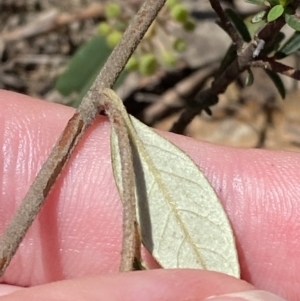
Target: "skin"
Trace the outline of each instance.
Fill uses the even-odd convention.
[[[155,270],[117,274],[120,259],[121,241],[122,209],[111,171],[109,139],[110,126],[106,118],[99,116],[79,144],[48,198],[40,214],[33,224],[1,281],[0,290],[1,300],[99,300],[99,295],[104,300],[202,300],[209,296],[258,289],[270,291],[292,301],[299,300],[300,234],[299,201],[300,194],[299,175],[300,155],[292,152],[239,149],[213,145],[169,133],[161,133],[191,156],[202,170],[215,189],[231,221],[236,238],[243,281],[218,273],[194,270]],[[64,106],[45,102],[7,91],[0,91],[0,144],[2,148],[0,159],[2,194],[0,201],[0,232],[4,229],[29,187],[40,167],[74,110]],[[158,267],[150,255],[144,252],[144,257],[151,268]]]

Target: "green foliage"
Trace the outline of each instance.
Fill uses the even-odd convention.
[[[99,22],[98,29],[98,33],[103,36],[105,36],[109,34],[111,32],[112,28],[109,24],[110,23],[105,22],[101,22],[100,24]]]
[[[300,35],[298,31],[300,31],[300,19],[293,9],[290,5],[294,0],[245,0],[246,2],[257,5],[264,6],[264,9],[248,19],[242,20],[233,10],[227,10],[226,13],[228,17],[239,33],[242,38],[245,42],[252,42],[256,34],[268,23],[272,22],[283,16],[284,16],[286,24],[296,31],[282,46],[285,36],[282,32],[278,32],[265,46],[264,41],[260,40],[256,41],[258,44],[255,57],[263,58],[266,57],[270,57],[275,60],[284,58],[294,53],[300,49]],[[285,98],[285,88],[281,79],[277,73],[269,70],[265,70],[266,73],[273,82],[282,98]],[[222,61],[219,72],[222,72],[237,57],[236,48],[233,44],[228,50]],[[245,81],[245,85],[251,85],[254,79],[251,71],[249,68]]]
[[[187,19],[183,24],[183,26],[184,30],[189,31],[193,31],[195,29],[196,25],[194,21],[190,19]]]
[[[300,32],[295,32],[285,43],[276,53],[275,56],[276,59],[281,59],[286,57],[299,50],[300,48]]]
[[[79,49],[72,58],[67,68],[63,74],[59,77],[56,83],[55,87],[62,95],[67,96],[74,92],[79,93],[88,82],[92,81],[99,71],[107,59],[111,52],[111,49],[108,47],[104,38],[99,36],[95,36],[87,43],[81,47]]]
[[[251,20],[252,23],[255,24],[253,23],[258,23],[262,21],[262,19],[263,21],[267,13],[266,11],[261,11],[255,15]]]
[[[117,18],[121,15],[122,11],[120,5],[116,3],[108,3],[105,8],[105,15],[107,19],[113,18]]]
[[[162,53],[162,59],[164,63],[167,67],[174,67],[176,63],[177,59],[174,54],[175,53],[168,51],[166,51]]]
[[[152,75],[156,71],[158,66],[157,61],[157,60],[153,54],[149,53],[146,53],[148,54],[144,54],[140,59],[139,68],[140,73],[144,75]]]
[[[267,22],[272,22],[278,19],[279,17],[284,16],[286,24],[287,24],[293,29],[297,31],[300,31],[300,20],[298,16],[293,13],[289,6],[293,1],[294,0],[270,0],[266,1],[262,0],[244,0],[247,2],[257,5],[263,5],[268,2],[269,6],[263,11],[266,13],[260,12],[256,15],[253,18],[253,23],[258,22],[264,18],[265,14],[267,15]]]
[[[299,16],[293,14],[288,10],[287,9],[285,13],[284,17],[285,15],[285,20],[288,25],[293,29],[297,31],[300,31],[300,21]]]
[[[269,77],[272,81],[277,89],[283,100],[285,98],[286,94],[286,90],[284,85],[279,75],[276,73],[272,71],[268,70],[264,70]]]
[[[293,0],[279,0],[279,4],[280,4],[285,7],[286,6],[290,4]]]
[[[279,17],[283,15],[284,11],[284,7],[282,5],[278,4],[278,5],[273,6],[270,10],[267,16],[267,21],[270,22],[274,21],[279,18]]]
[[[196,25],[184,4],[182,4],[180,0],[168,0],[164,9],[162,22],[157,21],[152,24],[148,30],[144,38],[141,42],[137,50],[133,59],[129,61],[126,67],[126,70],[131,71],[138,71],[145,75],[150,75],[160,66],[164,68],[168,68],[175,67],[178,59],[179,53],[186,50],[186,44],[182,39],[178,39],[174,34],[170,32],[167,26],[170,20],[173,26],[176,23],[186,31],[193,31]],[[122,7],[113,3],[107,5],[105,12],[107,19],[105,22],[101,22],[98,27],[98,33],[106,38],[106,42],[110,48],[114,48],[119,42],[125,29],[130,21],[130,18],[126,15],[122,13]],[[166,39],[161,43],[156,40],[162,38],[157,36],[159,32],[166,32]],[[155,62],[150,63],[149,57],[152,57],[155,56]],[[144,56],[150,52],[151,56]],[[148,64],[153,67],[150,68]]]
[[[86,92],[99,72],[112,50],[119,42],[126,27],[130,19],[123,14],[121,5],[114,3],[108,3],[105,9],[105,13],[107,20],[99,23],[97,30],[100,36],[96,36],[80,48],[72,58],[66,71],[58,78],[55,88],[62,94],[67,96],[76,93],[78,96],[75,106]],[[172,35],[168,36],[169,42],[156,47],[157,32],[159,32],[161,24],[165,23],[169,20],[177,22],[184,30],[189,31],[195,29],[195,24],[186,8],[180,0],[167,0],[164,15],[164,22],[156,22],[151,26],[137,51],[128,62],[126,66],[126,71],[137,71],[146,76],[153,74],[160,65],[164,68],[170,68],[175,67],[179,53],[185,51],[187,47],[186,42],[182,39]],[[236,29],[243,40],[248,43],[252,41],[255,34],[268,23],[274,21],[283,15],[286,23],[296,31],[300,31],[300,21],[298,17],[290,7],[292,0],[246,0],[246,2],[262,6],[262,10],[254,16],[244,20],[233,10],[227,9],[226,14]],[[262,49],[258,52],[260,57],[273,55],[275,59],[281,59],[292,54],[300,49],[300,34],[296,32],[282,45],[284,37],[283,33],[278,33],[276,37]],[[219,72],[224,71],[227,66],[237,57],[236,48],[233,44],[228,50],[221,64]],[[268,75],[273,81],[282,97],[284,97],[284,86],[279,76],[273,72],[266,71]],[[253,81],[253,74],[249,69],[245,84],[250,85]],[[123,78],[128,73],[124,72]]]
[[[111,52],[111,48],[107,44],[105,38],[99,36],[95,36],[88,42],[81,47],[79,49],[72,58],[67,68],[58,78],[55,85],[55,89],[59,92],[64,96],[77,95],[75,101],[71,104],[73,107],[77,107],[99,73],[101,69]],[[117,84],[119,84],[124,80],[125,72],[118,80]]]
[[[174,40],[173,45],[173,49],[177,51],[178,52],[183,52],[185,51],[187,47],[186,43],[183,39],[177,38],[179,39]]]
[[[186,8],[183,4],[178,3],[172,7],[171,6],[170,14],[173,19],[179,22],[184,23],[187,21],[189,13],[188,12]]]
[[[165,4],[167,6],[165,7],[171,8],[178,4],[179,2],[180,4],[180,0],[167,0]]]
[[[113,31],[109,33],[106,37],[106,41],[108,45],[110,48],[114,48],[120,41],[122,37],[122,32],[115,30],[113,30]]]
[[[247,17],[244,21],[247,27],[251,37],[252,39],[255,35],[255,34],[267,24],[266,17],[266,12],[265,15],[260,21],[256,20],[256,22],[253,22],[253,18],[256,16],[251,16]]]
[[[269,3],[272,7],[275,6],[280,5],[284,7],[286,7],[294,0],[269,0],[266,2],[270,2]]]

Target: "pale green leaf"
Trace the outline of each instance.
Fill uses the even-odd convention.
[[[253,16],[250,16],[246,18],[245,17],[244,21],[247,27],[252,38],[253,38],[258,31],[263,27],[264,27],[267,22],[265,17],[259,22],[254,23],[252,22]]]
[[[288,25],[293,29],[297,31],[300,31],[300,20],[298,16],[294,14],[291,14],[288,10],[285,14],[285,20]]]
[[[299,50],[300,48],[300,32],[298,31],[296,31],[285,43],[276,53],[275,56],[276,59],[281,59],[286,57]]]
[[[267,12],[264,10],[265,11],[261,11],[254,15],[251,20],[252,23],[258,23],[262,21],[266,15]]]
[[[226,214],[216,194],[207,179],[191,159],[174,145],[134,118],[128,115],[124,109],[123,115],[127,125],[133,149],[134,168],[136,179],[136,188],[139,222],[141,227],[143,243],[161,265],[165,268],[196,268],[216,271],[239,277],[240,271],[234,237]],[[116,182],[120,191],[122,191],[122,182],[120,178],[120,163],[118,141],[114,130],[112,130],[112,145],[113,168]]]
[[[279,4],[280,5],[277,5],[271,8],[267,16],[267,21],[270,22],[274,21],[279,18],[279,17],[283,15],[284,11],[284,7],[283,6]]]

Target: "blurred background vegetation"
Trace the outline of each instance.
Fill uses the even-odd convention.
[[[99,1],[91,0],[2,0],[0,4],[0,88],[14,91],[42,99],[76,107],[89,87],[113,48],[119,40],[122,33],[141,4],[141,0]],[[216,23],[217,17],[208,0],[169,0],[130,61],[115,87],[130,113],[148,125],[168,131],[183,109],[196,92],[209,86],[220,66],[231,44],[230,38]],[[244,85],[248,75],[242,74],[240,78],[229,86],[226,92],[220,96],[218,104],[212,107],[212,115],[202,114],[196,117],[185,130],[186,135],[211,142],[240,147],[254,147],[300,151],[300,94],[297,82],[287,77],[280,77],[276,85],[262,69],[253,69],[253,85]],[[222,6],[236,13],[247,25],[262,8],[242,0],[228,1],[220,1]],[[298,68],[299,58],[297,47],[282,61],[288,65]],[[280,36],[279,49],[295,33],[291,27],[285,26]],[[254,33],[256,28],[252,26],[250,32]],[[280,6],[274,14],[280,13]],[[287,94],[283,100],[283,93]]]

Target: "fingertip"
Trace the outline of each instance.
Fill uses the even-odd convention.
[[[298,201],[300,194],[300,187],[298,183],[300,158],[299,154],[288,152],[273,152],[258,150],[244,150],[212,145],[181,136],[162,133],[190,155],[200,167],[215,189],[225,208],[235,231],[243,277],[262,288],[276,292],[280,289],[288,296],[295,296],[299,279],[298,269],[300,262],[298,237],[300,229],[298,214]],[[111,172],[109,144],[109,124],[100,119],[90,128],[88,134],[71,159],[70,169],[63,173],[57,186],[52,195],[55,201],[46,204],[28,239],[18,252],[20,260],[15,265],[14,272],[8,275],[7,279],[14,283],[32,285],[49,281],[116,271],[119,263],[122,233],[121,228],[121,206]],[[26,96],[1,90],[0,97],[1,130],[10,134],[3,149],[21,152],[9,157],[2,154],[6,165],[2,166],[4,183],[2,188],[6,198],[1,198],[1,227],[12,217],[7,215],[12,213],[28,187],[74,110],[70,108],[36,100]],[[56,226],[56,232],[47,227],[46,223]],[[293,265],[286,265],[282,258],[292,261]],[[23,273],[19,274],[20,266]],[[13,164],[19,168],[14,169]]]

